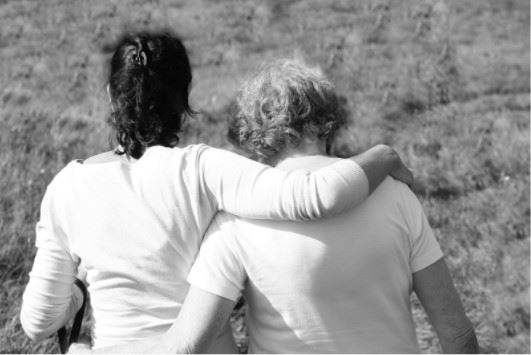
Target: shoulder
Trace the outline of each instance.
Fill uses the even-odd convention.
[[[173,178],[186,178],[191,180],[189,181],[196,181],[201,174],[202,169],[202,159],[204,152],[212,148],[203,144],[194,144],[181,147],[177,147],[171,148],[159,146],[149,148],[149,149],[140,160],[141,164],[140,165],[148,167],[151,169],[153,166],[157,166],[159,170],[161,169],[169,172]]]
[[[392,178],[389,178],[393,187],[395,193],[397,197],[404,206],[410,208],[415,208],[420,207],[420,202],[415,194],[408,185]]]
[[[114,153],[114,151],[108,151],[103,153],[102,153],[92,156],[88,158],[83,161],[83,164],[94,164],[110,162],[115,161],[119,161],[123,159],[123,157],[119,155]]]
[[[205,244],[217,246],[214,248],[228,248],[235,251],[237,248],[239,235],[238,230],[238,222],[239,218],[231,214],[224,212],[219,212],[214,218],[205,234],[204,240]]]
[[[58,172],[53,178],[47,187],[47,194],[52,193],[56,193],[64,189],[71,183],[74,178],[73,176],[76,168],[80,163],[74,160],[69,163]]]
[[[398,200],[403,192],[404,187],[405,189],[409,188],[404,184],[388,176],[382,182],[374,191],[370,197],[372,199],[384,199],[388,201],[393,200]]]
[[[157,145],[147,148],[143,155],[138,159],[129,158],[124,155],[117,155],[112,152],[103,153],[92,157],[86,160],[84,165],[94,165],[112,162],[121,162],[126,165],[130,165],[136,171],[144,171],[159,174],[163,172],[170,173],[172,176],[180,174],[187,166],[193,171],[196,165],[202,151],[209,147],[201,143],[197,145],[190,145],[183,147],[166,147]]]
[[[72,189],[73,183],[76,180],[74,175],[76,167],[79,163],[72,161],[58,172],[47,186],[41,201],[41,220],[45,219],[47,216],[54,219],[65,215],[69,210],[67,207],[67,201],[70,197]]]
[[[385,195],[385,198],[389,199],[389,198],[405,200],[412,199],[416,199],[416,196],[408,186],[400,181],[388,176],[384,180],[377,188],[373,193],[375,195]]]
[[[236,161],[241,162],[242,158],[246,161],[251,161],[233,151],[224,148],[220,148],[209,146],[205,144],[197,144],[195,145],[190,145],[185,148],[188,155],[189,154],[195,155],[199,158],[204,162],[207,161],[214,161],[217,163],[221,163],[225,161]]]
[[[211,224],[209,228],[208,234],[214,234],[212,233],[232,235],[235,231],[236,225],[238,218],[231,214],[222,211],[222,212],[217,213]]]
[[[208,150],[215,150],[215,148],[213,148],[205,144],[191,144],[183,147],[167,148],[162,148],[164,149],[168,149],[173,152],[173,154],[193,155],[197,155],[202,153]]]
[[[150,147],[140,159],[140,160],[144,161],[149,160],[167,160],[198,159],[201,154],[206,151],[214,149],[204,144],[194,144],[181,147],[174,147],[172,148],[160,146],[156,146]]]
[[[419,200],[410,188],[405,184],[388,176],[369,197],[367,200],[371,206],[376,206],[376,209],[383,213],[385,211],[394,215],[402,216],[402,218],[409,218],[422,212],[422,208]]]
[[[406,184],[390,178],[390,185],[393,191],[393,198],[397,207],[397,213],[402,216],[408,226],[411,233],[411,237],[417,237],[427,230],[424,225],[428,223],[426,219],[423,207],[421,202],[410,188]]]

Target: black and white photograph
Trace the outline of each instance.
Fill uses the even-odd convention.
[[[236,353],[362,353],[530,353],[530,0],[0,0],[0,354],[66,353],[71,354]]]

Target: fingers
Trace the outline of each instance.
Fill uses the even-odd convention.
[[[407,168],[402,162],[398,168],[391,171],[390,175],[394,178],[406,184],[411,188],[413,185],[414,181],[414,177],[412,171],[408,168]]]
[[[414,182],[414,176],[412,170],[406,167],[405,168],[405,169],[407,177],[405,183],[411,188],[413,186]]]

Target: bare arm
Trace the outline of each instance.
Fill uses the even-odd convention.
[[[177,319],[169,330],[165,333],[161,335],[136,342],[110,347],[97,349],[92,353],[180,353],[184,354],[195,353],[206,353],[213,341],[227,323],[231,313],[235,305],[235,302],[191,286],[185,301]]]
[[[413,284],[414,290],[427,313],[433,326],[439,338],[442,348],[445,353],[478,353],[479,351],[477,340],[472,324],[466,315],[448,270],[447,266],[443,258],[429,266],[413,274]]]
[[[396,151],[392,148],[383,144],[379,144],[362,153],[359,154],[351,158],[353,160],[362,168],[368,179],[369,183],[369,191],[371,193],[377,188],[387,175],[390,175],[394,178],[410,186],[413,184],[413,174],[405,165]]]
[[[191,286],[186,299],[177,320],[167,333],[163,335],[163,342],[172,353],[179,353],[183,352],[194,353],[203,353],[207,351],[218,333],[220,333],[224,326],[228,321],[231,313],[235,305],[234,301],[221,297],[195,287]]]

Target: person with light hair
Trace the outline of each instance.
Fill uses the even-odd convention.
[[[123,348],[104,349],[108,351],[126,351],[203,352],[226,323],[237,300],[242,293],[248,305],[246,317],[250,353],[419,353],[409,295],[414,291],[424,307],[438,335],[443,350],[450,353],[477,352],[478,348],[474,330],[462,307],[439,246],[418,200],[407,185],[388,177],[368,199],[356,208],[325,220],[298,223],[241,218],[224,212],[218,214],[210,226],[195,263],[187,277],[191,286],[178,318],[170,330],[161,336]],[[279,60],[266,66],[243,86],[238,97],[238,114],[231,124],[230,137],[239,147],[248,151],[257,159],[272,164],[286,172],[301,168],[312,172],[339,160],[329,155],[331,142],[344,119],[333,85],[325,79],[320,70],[295,60]]]

